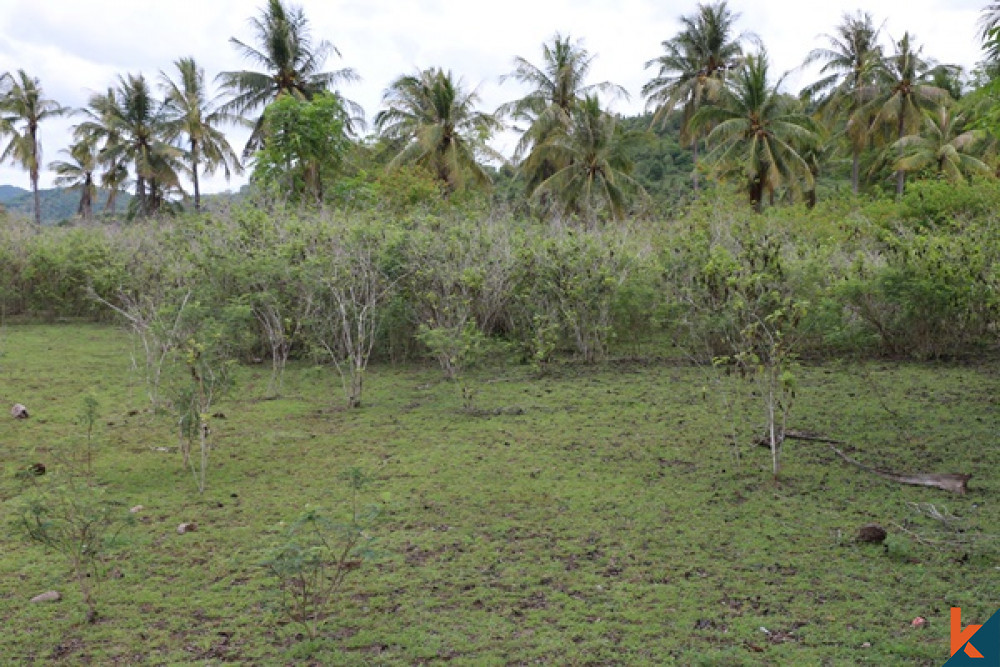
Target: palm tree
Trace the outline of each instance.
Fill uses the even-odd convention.
[[[875,71],[876,96],[865,109],[870,112],[872,130],[882,130],[888,142],[897,142],[908,134],[916,133],[923,122],[924,112],[950,102],[951,98],[947,91],[932,84],[933,64],[921,57],[922,48],[914,48],[908,31],[896,45],[896,51],[892,56],[882,59]],[[901,197],[905,184],[905,169],[896,169],[896,195]]]
[[[585,83],[596,55],[591,55],[580,40],[572,41],[571,37],[555,33],[551,44],[543,44],[542,65],[535,65],[520,56],[514,58],[514,70],[500,78],[501,82],[512,79],[532,88],[526,96],[500,106],[498,113],[529,124],[515,148],[514,160],[520,162],[537,146],[541,145],[554,133],[562,133],[571,125],[573,109],[587,96],[600,92],[615,97],[629,97],[622,87],[608,81],[591,84]],[[526,172],[529,190],[535,189],[537,185],[565,165],[551,163],[541,160],[531,160],[522,165],[522,172]],[[524,169],[525,164],[533,165],[529,172]]]
[[[120,76],[118,86],[106,93],[92,96],[85,113],[89,119],[75,127],[77,138],[87,138],[101,142],[99,160],[108,167],[105,173],[109,183],[116,187],[120,185],[126,165],[131,165],[135,180],[137,211],[140,216],[152,215],[159,209],[166,191],[180,188],[177,172],[180,168],[181,151],[168,143],[166,132],[166,122],[162,103],[155,99],[143,75]]]
[[[845,119],[845,132],[850,143],[852,160],[851,173],[852,192],[857,195],[859,191],[860,157],[868,142],[869,119],[864,119],[861,110],[872,94],[876,68],[882,60],[882,50],[878,43],[881,29],[875,27],[871,14],[859,11],[854,15],[844,14],[841,23],[832,35],[824,35],[828,46],[812,50],[808,55],[804,64],[824,63],[820,70],[821,78],[804,89],[802,94],[811,98],[820,97],[820,109],[828,118],[838,116]]]
[[[894,144],[892,148],[898,150],[901,156],[895,165],[897,169],[906,172],[932,167],[937,174],[952,182],[964,182],[964,172],[990,176],[991,168],[973,154],[986,137],[985,133],[978,130],[964,130],[964,116],[954,114],[944,105],[935,110],[924,114],[924,133],[905,136]]]
[[[531,126],[569,126],[571,111],[585,96],[599,92],[611,95],[627,97],[627,92],[621,87],[608,81],[592,84],[585,83],[595,56],[591,55],[580,40],[572,41],[571,37],[556,33],[551,44],[543,44],[542,66],[537,66],[520,56],[514,58],[514,71],[499,78],[502,83],[510,78],[533,88],[526,96],[501,106],[501,113],[511,115],[514,119],[529,122]],[[539,133],[537,127],[533,134],[529,129],[527,142],[522,142],[521,156],[526,154],[531,142]]]
[[[646,62],[645,68],[657,67],[657,75],[643,86],[642,92],[646,100],[647,109],[654,109],[653,124],[665,124],[670,113],[680,107],[682,112],[681,141],[691,146],[695,168],[692,177],[695,191],[699,190],[698,173],[698,150],[699,134],[692,132],[691,119],[704,102],[717,100],[724,85],[726,74],[740,62],[742,55],[741,36],[733,37],[734,26],[740,15],[729,9],[725,0],[712,4],[699,4],[697,12],[692,16],[681,16],[682,31],[673,38],[661,43],[665,53]]]
[[[234,37],[229,41],[244,57],[262,67],[264,71],[233,71],[220,73],[217,78],[231,98],[220,110],[241,116],[261,109],[281,95],[288,94],[308,101],[318,92],[333,91],[337,83],[355,81],[359,78],[353,69],[348,68],[327,72],[320,71],[329,56],[341,54],[327,39],[314,44],[308,22],[301,7],[286,5],[280,0],[269,0],[258,16],[249,20],[255,33],[257,47],[252,46]],[[244,156],[248,156],[261,147],[263,139],[263,113],[253,123],[253,130],[244,150]],[[363,124],[363,112],[360,106],[349,100],[341,98],[345,106],[354,117],[353,125]]]
[[[55,186],[80,190],[80,199],[77,212],[84,220],[88,220],[92,217],[93,203],[96,198],[97,192],[94,175],[98,167],[98,158],[96,146],[92,143],[87,141],[77,141],[68,150],[63,148],[60,152],[68,156],[70,160],[61,160],[50,163],[49,168],[56,173]]]
[[[732,78],[729,86],[723,90],[717,103],[705,105],[691,118],[695,132],[712,126],[706,141],[712,147],[705,160],[722,176],[734,176],[745,181],[750,201],[756,211],[761,212],[765,193],[773,200],[776,189],[783,186],[791,193],[814,188],[814,175],[802,153],[819,142],[818,128],[812,118],[801,112],[797,101],[779,93],[780,81],[772,87],[768,82],[768,61],[765,51],[746,57],[745,63]]]
[[[112,156],[105,148],[119,143],[121,138],[115,118],[118,111],[118,98],[115,88],[109,87],[106,93],[92,95],[87,106],[78,112],[87,118],[74,128],[74,136],[77,141],[100,147],[97,154],[97,161],[102,170],[100,176],[100,185],[108,192],[103,209],[105,213],[114,212],[118,194],[128,181],[128,168],[120,156]]]
[[[593,221],[603,206],[614,219],[620,219],[624,214],[630,195],[643,192],[642,186],[630,176],[632,164],[627,155],[633,135],[625,134],[618,125],[615,117],[601,109],[597,95],[589,94],[574,105],[570,112],[569,131],[550,134],[543,143],[539,144],[527,160],[529,170],[535,160],[563,166],[535,187],[533,197],[549,196],[559,203],[563,214],[580,214]]]
[[[450,193],[461,187],[467,174],[478,183],[489,183],[490,177],[476,159],[481,155],[500,160],[504,159],[486,144],[486,140],[500,125],[494,116],[476,110],[475,106],[479,101],[477,93],[463,91],[460,79],[456,81],[451,72],[431,67],[415,75],[404,75],[396,79],[384,93],[382,102],[387,108],[377,114],[374,122],[376,130],[387,140],[404,142],[403,148],[389,163],[390,169],[411,162],[430,169]]]
[[[14,75],[6,73],[0,78],[0,86],[7,88],[0,97],[0,135],[10,135],[10,140],[0,155],[0,161],[10,161],[20,165],[29,172],[33,198],[35,223],[41,225],[40,197],[38,188],[39,170],[42,157],[42,148],[38,136],[39,124],[49,118],[65,114],[68,110],[52,100],[45,99],[39,80],[30,76],[22,69]]]
[[[978,22],[979,30],[978,35],[983,43],[988,63],[995,68],[1000,62],[1000,35],[997,30],[1000,25],[1000,2],[990,2],[982,11]]]
[[[186,138],[188,167],[193,186],[195,209],[200,210],[201,206],[199,170],[209,175],[221,166],[228,181],[232,170],[241,174],[242,168],[238,157],[229,144],[224,134],[216,127],[223,122],[232,122],[234,117],[219,110],[214,103],[208,100],[203,69],[197,66],[193,58],[187,57],[174,62],[180,81],[174,81],[161,71],[161,84],[166,97],[164,128],[165,138],[172,141]]]

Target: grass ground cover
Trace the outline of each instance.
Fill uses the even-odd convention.
[[[0,661],[5,663],[132,664],[417,664],[447,659],[460,664],[942,664],[948,656],[948,608],[960,605],[965,623],[982,623],[1000,607],[1000,481],[996,475],[1000,372],[994,360],[960,364],[828,363],[800,367],[791,427],[845,440],[866,464],[898,471],[972,473],[968,496],[895,484],[839,462],[822,443],[788,442],[780,483],[771,482],[768,450],[730,441],[733,422],[745,433],[763,422],[751,395],[731,415],[722,405],[731,388],[706,369],[667,361],[556,365],[544,378],[517,364],[468,370],[463,383],[475,389],[476,410],[467,409],[458,383],[444,381],[440,369],[417,365],[372,367],[363,409],[345,411],[338,379],[330,369],[290,366],[281,399],[265,400],[267,365],[239,368],[233,393],[216,405],[206,492],[202,496],[178,454],[175,418],[150,411],[139,376],[130,369],[130,341],[116,328],[72,324],[7,326],[0,335],[0,402],[26,404],[31,419],[0,418],[0,499],[5,530],[0,538]],[[262,563],[288,523],[312,506],[338,517],[348,511],[350,492],[339,475],[355,466],[372,476],[365,500],[382,506],[372,533],[380,556],[353,572],[317,639],[306,639],[280,612],[276,590]],[[18,523],[26,499],[79,473],[86,435],[78,416],[86,394],[96,397],[101,413],[94,430],[94,483],[125,506],[143,505],[104,563],[97,622],[86,623],[86,610],[63,557],[28,540]],[[857,529],[874,521],[890,532],[883,546],[856,542]],[[29,598],[50,588],[64,594],[61,602],[31,604]],[[19,475],[36,461],[47,467],[41,478]],[[177,534],[181,522],[197,522],[197,531]]]

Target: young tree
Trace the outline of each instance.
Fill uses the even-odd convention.
[[[952,182],[964,182],[966,172],[990,177],[992,169],[974,154],[987,138],[983,131],[965,128],[964,116],[954,114],[946,107],[942,106],[933,112],[925,113],[923,133],[905,136],[894,144],[891,149],[899,152],[900,157],[896,163],[896,168],[905,172],[919,171],[931,167],[935,173]]]
[[[403,149],[388,163],[391,169],[403,164],[414,163],[430,169],[443,184],[449,194],[463,186],[467,178],[481,184],[488,184],[491,179],[478,160],[481,155],[503,161],[502,156],[485,142],[500,125],[494,116],[475,110],[480,98],[475,91],[466,92],[450,71],[431,68],[414,75],[405,75],[396,79],[384,93],[383,104],[387,107],[375,117],[375,127],[386,139],[403,142]]]
[[[52,100],[45,99],[39,80],[30,76],[22,69],[13,74],[5,73],[0,79],[0,86],[6,87],[0,95],[0,135],[9,135],[10,139],[0,155],[0,161],[10,161],[18,164],[28,171],[32,189],[35,223],[41,225],[40,197],[38,188],[39,172],[42,156],[42,149],[38,134],[40,123],[49,118],[65,114],[68,110]]]
[[[338,172],[350,143],[346,135],[347,115],[339,98],[329,94],[314,96],[311,101],[300,100],[290,96],[283,96],[268,106],[264,118],[264,148],[258,153],[253,178],[266,187],[274,187],[293,201],[310,200],[317,204],[322,204],[325,184]]]
[[[345,231],[342,237],[314,250],[313,260],[307,270],[312,274],[305,278],[316,288],[310,333],[316,347],[331,357],[340,375],[348,406],[353,409],[361,407],[365,376],[369,359],[384,316],[385,305],[392,297],[397,281],[387,273],[378,256],[378,237],[366,229],[357,227]]]
[[[218,127],[223,122],[230,123],[234,121],[234,117],[219,110],[214,102],[208,99],[204,72],[191,57],[175,60],[178,81],[173,80],[161,71],[161,86],[165,94],[163,132],[167,141],[185,141],[187,148],[188,171],[192,180],[195,209],[201,210],[200,171],[209,175],[221,167],[226,178],[230,178],[231,172],[243,173],[239,159]]]
[[[217,77],[231,100],[221,107],[223,112],[244,115],[265,107],[282,95],[290,95],[307,101],[320,92],[332,91],[338,83],[355,81],[359,78],[353,69],[347,68],[325,72],[320,70],[331,55],[341,56],[336,47],[327,40],[314,43],[308,21],[301,7],[286,4],[281,0],[269,0],[258,16],[249,20],[255,34],[256,47],[233,37],[229,42],[247,59],[263,68],[263,71],[233,71],[220,73]],[[263,146],[263,114],[253,122],[253,131],[244,150],[245,158]],[[355,103],[342,98],[345,107],[354,117],[348,125],[348,130],[353,131],[354,125],[363,123],[363,110]]]

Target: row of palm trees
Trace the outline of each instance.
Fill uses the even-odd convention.
[[[681,18],[681,32],[662,43],[664,53],[645,64],[656,72],[642,91],[656,126],[680,114],[681,140],[691,148],[696,163],[692,185],[699,190],[702,172],[742,183],[756,209],[779,195],[815,197],[815,183],[822,163],[839,150],[851,155],[851,189],[860,191],[865,160],[895,168],[897,193],[902,193],[906,173],[931,166],[952,179],[970,171],[990,171],[972,152],[984,135],[969,129],[951,94],[958,71],[926,60],[907,33],[887,56],[880,44],[881,32],[868,13],[847,14],[823,47],[810,52],[806,64],[821,64],[820,78],[797,99],[780,92],[781,81],[769,77],[767,53],[753,34],[736,34],[738,15],[720,0]],[[346,129],[355,137],[365,126],[360,107],[336,92],[336,86],[358,79],[353,69],[323,71],[328,57],[339,54],[331,42],[313,40],[303,9],[269,0],[251,23],[255,36],[251,44],[231,37],[231,44],[260,70],[224,72],[217,77],[223,95],[211,99],[203,69],[190,58],[176,60],[172,74],[160,72],[158,97],[143,74],[120,76],[116,84],[90,98],[64,159],[50,163],[59,184],[81,189],[80,215],[91,216],[98,183],[108,191],[107,209],[129,178],[134,185],[137,214],[155,214],[180,188],[181,175],[192,183],[195,208],[201,208],[200,177],[220,169],[228,176],[243,167],[220,127],[238,122],[252,129],[242,157],[247,160],[266,142],[264,109],[283,95],[306,101],[331,90],[346,111]],[[525,85],[530,92],[490,114],[478,110],[479,98],[450,72],[435,67],[395,79],[383,95],[384,109],[375,116],[374,129],[395,151],[388,168],[415,162],[440,181],[446,194],[490,178],[483,162],[504,160],[486,143],[508,120],[523,133],[513,155],[518,175],[530,199],[560,215],[620,217],[641,187],[629,175],[628,145],[635,140],[601,104],[601,98],[628,97],[624,89],[610,82],[588,82],[593,57],[578,40],[558,34],[543,49],[539,65],[517,56],[513,71],[501,78]],[[11,137],[1,157],[19,163],[30,173],[38,221],[39,122],[71,111],[45,98],[38,81],[20,71],[0,78],[0,136]],[[1000,7],[996,2],[985,9],[980,29],[986,44],[997,41]]]
[[[752,203],[759,209],[767,195],[773,199],[776,190],[815,196],[815,180],[824,152],[843,149],[851,158],[851,188],[856,195],[860,189],[863,156],[875,147],[875,168],[887,161],[896,169],[896,195],[902,194],[906,173],[931,166],[948,178],[958,179],[968,172],[990,174],[990,168],[973,153],[985,138],[985,133],[969,129],[962,114],[956,111],[957,67],[936,64],[924,58],[908,32],[895,44],[893,53],[886,54],[879,42],[881,32],[868,12],[846,15],[833,34],[826,36],[827,45],[810,52],[804,64],[821,64],[819,79],[805,89],[797,100],[779,92],[780,84],[769,81],[766,52],[753,36],[735,35],[736,16],[723,1],[699,6],[697,14],[683,19],[683,31],[663,44],[664,54],[646,64],[658,73],[643,89],[649,105],[655,109],[654,122],[678,110],[682,116],[682,138],[691,147],[697,164],[699,145],[708,145],[707,168],[719,176],[742,178]],[[756,52],[746,54],[743,41],[755,42]]]

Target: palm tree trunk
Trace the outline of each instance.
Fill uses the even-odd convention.
[[[700,188],[698,172],[698,160],[699,156],[698,143],[698,138],[696,136],[692,142],[693,169],[692,178],[693,189],[695,193],[699,192]]]
[[[138,211],[139,217],[145,217],[148,212],[148,205],[145,179],[141,176],[137,176],[136,183],[136,194],[138,201]]]
[[[749,194],[751,203],[753,208],[756,213],[761,213],[763,209],[763,180],[759,178],[755,178],[751,180],[749,187]]]
[[[903,195],[905,184],[905,172],[901,169],[896,172],[896,198],[900,199]],[[904,137],[904,117],[901,111],[900,118],[899,116],[897,139],[900,140]]]
[[[38,185],[38,173],[33,173],[31,178],[33,195],[34,212],[35,224],[39,226],[41,225],[40,196]]]
[[[201,210],[201,204],[199,180],[198,169],[199,158],[198,153],[198,145],[196,140],[192,139],[191,142],[191,161],[193,188],[194,192],[195,208],[196,212]]]
[[[38,181],[39,177],[38,168],[38,147],[36,131],[34,124],[29,127],[32,154],[29,172],[33,194],[34,214],[35,222],[37,226],[41,226],[40,196],[38,188]]]
[[[94,194],[95,190],[92,178],[88,172],[82,190],[81,198],[78,212],[84,220],[90,220],[92,216]]]
[[[852,150],[852,167],[851,176],[852,192],[855,197],[859,194],[859,182],[860,160],[860,151],[856,146]]]

